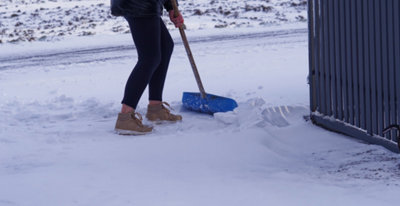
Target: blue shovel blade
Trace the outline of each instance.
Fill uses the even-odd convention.
[[[210,94],[206,94],[206,98],[201,98],[201,94],[199,93],[185,92],[184,91],[182,100],[183,106],[187,109],[203,113],[213,114],[219,112],[224,112],[233,111],[238,105],[236,101],[232,99],[215,95]]]

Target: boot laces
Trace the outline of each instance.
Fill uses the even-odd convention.
[[[170,111],[171,109],[173,112],[173,109],[170,105],[170,104],[166,102],[162,102],[162,107],[163,109],[167,114],[170,119],[172,115]]]
[[[162,107],[167,110],[170,111],[168,110],[173,110],[173,109],[170,105],[170,104],[166,102],[162,102]],[[166,106],[168,107],[165,107]]]
[[[143,118],[141,114],[136,112],[132,112],[131,115],[131,117],[139,124],[137,125],[143,126],[142,122]]]

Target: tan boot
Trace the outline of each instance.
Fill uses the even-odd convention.
[[[180,121],[182,120],[182,116],[180,115],[171,114],[170,110],[167,108],[171,108],[169,104],[165,102],[160,103],[162,104],[154,105],[148,105],[147,112],[146,116],[148,120],[156,122],[160,122],[159,123],[164,121],[171,122],[175,122]],[[163,106],[166,105],[167,107]]]
[[[115,128],[115,130],[118,134],[123,135],[141,135],[146,134],[151,132],[153,128],[142,124],[142,116],[138,113],[132,112],[130,113],[119,113]]]

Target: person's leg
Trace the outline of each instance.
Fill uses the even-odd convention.
[[[140,98],[152,78],[153,74],[159,67],[162,58],[160,33],[161,31],[160,24],[161,18],[157,17],[152,17],[150,18],[126,18],[129,24],[138,55],[138,61],[129,78],[126,84],[124,96],[122,103],[123,104],[121,112],[131,112],[136,108]]]
[[[154,73],[149,83],[149,105],[160,104],[162,101],[162,97],[164,85],[171,56],[173,51],[174,43],[172,39],[168,30],[162,20],[160,20],[160,35],[161,57],[161,61]]]
[[[182,120],[182,116],[178,115],[172,114],[169,109],[169,104],[162,102],[162,96],[164,85],[169,64],[171,56],[173,51],[174,43],[166,27],[162,21],[160,21],[160,25],[161,53],[161,62],[154,73],[149,83],[149,103],[146,116],[148,120],[153,121],[161,121],[176,122]]]
[[[162,103],[162,95],[166,76],[168,68],[174,45],[173,41],[166,27],[162,21],[160,21],[161,35],[161,62],[151,78],[149,85],[149,103],[146,116],[148,120],[157,122],[160,121],[176,122],[182,120],[182,116],[178,115],[172,114],[169,109],[170,107],[168,103]]]

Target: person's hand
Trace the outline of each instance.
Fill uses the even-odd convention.
[[[184,20],[181,14],[179,12],[179,16],[175,17],[174,12],[174,10],[170,10],[169,13],[170,19],[174,24],[176,28],[180,28],[183,24],[184,22]]]

